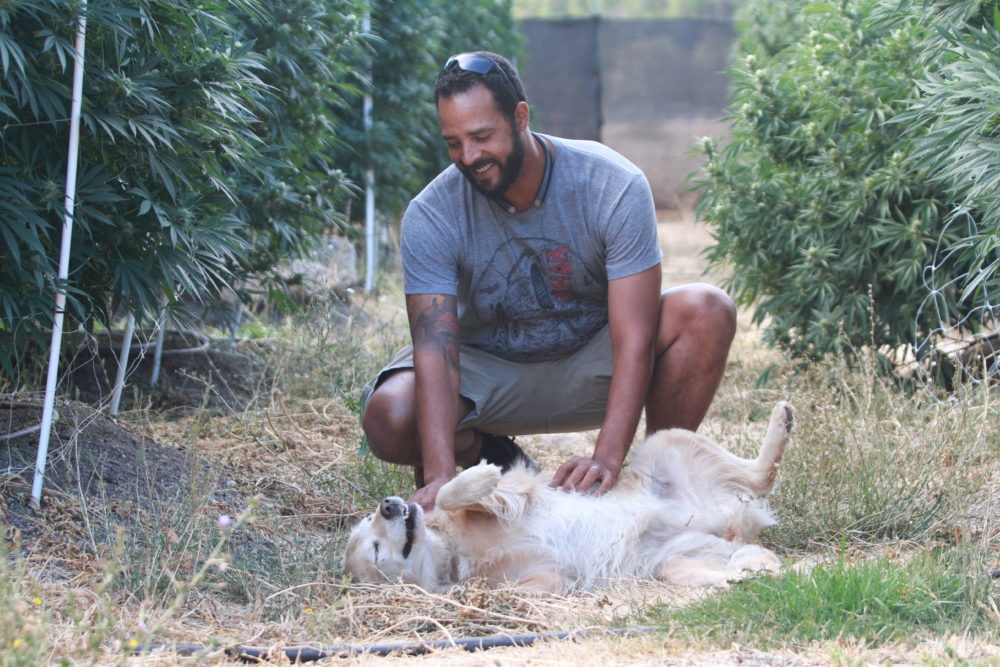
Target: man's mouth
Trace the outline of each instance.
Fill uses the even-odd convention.
[[[482,175],[486,173],[492,167],[496,164],[499,164],[494,160],[489,160],[473,165],[470,169],[471,172],[477,175]]]

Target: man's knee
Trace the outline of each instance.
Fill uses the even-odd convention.
[[[722,333],[736,331],[736,305],[726,291],[706,283],[693,283],[664,291],[661,300],[661,315],[664,322],[678,326],[685,326],[716,330]]]
[[[728,344],[735,335],[737,319],[737,310],[734,301],[724,290],[706,283],[695,283],[667,290],[661,295],[661,333],[668,332],[676,336],[688,334],[712,338]]]
[[[413,451],[416,435],[416,424],[413,398],[401,394],[386,383],[379,387],[370,397],[362,417],[362,427],[367,439],[369,449],[377,457],[388,462],[412,465],[420,456]]]

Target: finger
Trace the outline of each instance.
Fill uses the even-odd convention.
[[[567,472],[560,486],[561,490],[568,492],[574,491],[582,479],[584,472],[582,472],[578,461],[574,461],[572,466]]]
[[[573,471],[562,488],[566,491],[585,491],[597,480],[600,470],[599,466],[595,468],[594,462],[588,459],[582,459],[577,461]]]
[[[436,489],[426,486],[420,489],[410,496],[407,502],[413,502],[421,505],[425,511],[429,511],[434,508],[436,499]]]
[[[565,484],[572,473],[573,472],[580,457],[575,457],[559,466],[550,482],[549,486],[555,488],[564,488]]]
[[[611,489],[615,484],[617,480],[617,476],[609,470],[606,470],[602,477],[600,487],[595,491],[595,495],[602,495]]]

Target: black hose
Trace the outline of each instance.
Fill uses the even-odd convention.
[[[274,659],[281,655],[291,662],[307,662],[336,657],[343,658],[360,655],[386,656],[395,652],[411,655],[421,655],[437,650],[459,647],[467,651],[483,650],[500,647],[529,646],[540,640],[560,640],[581,637],[589,634],[587,630],[507,635],[496,635],[424,642],[396,642],[381,644],[349,646],[271,648],[263,647],[210,647],[202,645],[158,644],[142,645],[134,649],[133,654],[165,649],[187,656],[203,656],[221,650],[228,656],[244,662],[255,662]],[[603,628],[596,632],[613,635],[651,632],[661,628],[648,626],[623,628]]]

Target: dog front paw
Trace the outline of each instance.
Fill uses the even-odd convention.
[[[501,476],[501,468],[493,464],[481,463],[463,471],[440,489],[437,496],[436,505],[439,509],[448,511],[462,509],[478,503],[492,493],[496,488]]]

